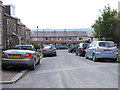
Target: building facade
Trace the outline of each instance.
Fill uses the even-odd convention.
[[[18,43],[19,41],[18,37],[17,34],[18,36],[17,23],[17,18],[15,18],[6,13],[4,13],[4,24],[3,28],[4,26],[3,36],[4,34],[3,38],[3,42],[4,48],[11,47],[17,44],[20,44]]]
[[[88,38],[88,37],[86,32],[84,31],[37,31],[39,32],[35,31],[32,31],[31,34],[31,42],[32,44],[36,43],[41,44],[48,44],[61,45],[76,44],[83,42],[84,42],[89,39]]]
[[[26,26],[20,21],[22,20],[18,19],[17,26],[18,31],[18,35],[21,41],[20,40],[20,44],[27,44],[26,41],[26,28],[25,30]]]
[[[2,45],[2,49],[7,48],[14,47],[15,45],[22,44],[30,44],[30,34],[27,33],[30,33],[30,29],[27,28],[26,25],[23,24],[20,19],[15,16],[15,7],[12,5],[3,5],[1,6],[0,4],[0,26],[1,24],[0,29],[0,38],[1,36],[0,41],[0,45]],[[1,3],[2,5],[2,2]]]
[[[3,46],[2,39],[3,27],[3,11],[4,7],[2,3],[4,3],[0,0],[0,50],[1,50]]]
[[[31,44],[31,30],[27,27],[25,27],[26,33],[26,42],[27,44]]]

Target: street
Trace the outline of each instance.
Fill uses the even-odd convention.
[[[38,65],[34,71],[30,71],[22,78],[17,82],[14,84],[3,84],[3,88],[118,88],[118,64],[116,61],[115,63],[108,61],[94,62],[91,60],[85,59],[85,57],[76,56],[75,53],[68,53],[68,51],[66,50],[58,50],[57,52],[57,56],[49,57],[43,57],[41,63],[41,65]]]

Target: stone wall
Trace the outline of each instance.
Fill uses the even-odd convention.
[[[3,25],[3,21],[2,23],[3,19],[3,8],[2,1],[0,0],[0,51],[2,48],[2,37]]]

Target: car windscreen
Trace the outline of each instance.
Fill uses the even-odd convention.
[[[99,45],[101,47],[114,47],[115,46],[114,42],[100,42]]]

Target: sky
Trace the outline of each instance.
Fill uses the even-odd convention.
[[[32,29],[36,29],[38,25],[39,30],[40,29],[70,29],[87,28],[91,28],[91,27],[95,22],[95,21],[98,17],[100,15],[100,11],[98,10],[103,10],[104,8],[105,5],[106,7],[109,3],[112,9],[118,9],[118,4],[119,0],[2,0],[5,5],[11,4],[15,6],[15,16],[21,19],[22,23],[26,25],[28,28]]]

